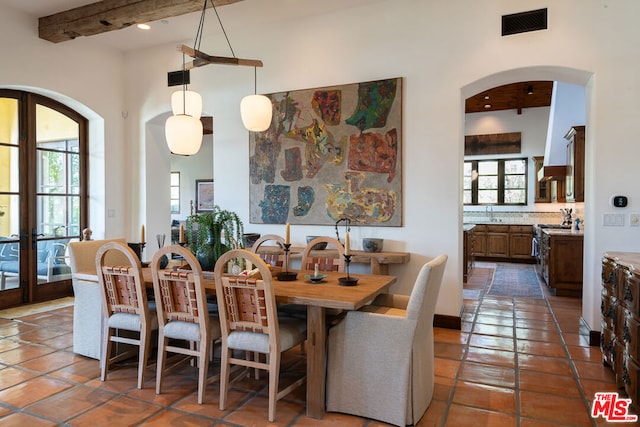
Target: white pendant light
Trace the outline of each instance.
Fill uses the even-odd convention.
[[[241,118],[246,129],[255,132],[261,132],[266,130],[270,127],[272,118],[272,106],[271,101],[267,96],[257,94],[245,96],[241,101],[240,107],[241,111]]]
[[[203,132],[203,126],[200,120],[188,115],[178,114],[168,118],[165,124],[165,135],[168,146],[173,154],[182,155],[191,155],[196,154],[199,150],[202,142]]]
[[[194,91],[184,90],[180,90],[173,93],[171,97],[171,102],[172,110],[174,115],[183,114],[189,115],[198,119],[201,117],[202,109],[202,98],[200,94]]]
[[[255,132],[261,132],[266,130],[270,127],[272,118],[272,104],[270,99],[263,95],[257,95],[257,68],[254,66],[254,94],[246,96],[241,100],[240,108],[242,121],[246,129]]]

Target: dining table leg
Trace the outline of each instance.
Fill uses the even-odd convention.
[[[307,410],[307,416],[311,418],[320,419],[323,417],[325,410],[325,393],[326,371],[326,346],[327,332],[325,324],[325,308],[317,306],[308,306],[307,309]]]

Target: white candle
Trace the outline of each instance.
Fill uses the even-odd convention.
[[[319,274],[319,267],[318,263],[315,263],[314,273],[314,277],[317,277]]]
[[[290,225],[288,222],[286,225],[285,242],[285,244],[290,244]]]
[[[184,224],[182,224],[180,225],[179,234],[179,243],[183,243],[185,242],[184,229]]]
[[[143,224],[141,227],[141,238],[140,242],[143,243],[145,243],[145,227]]]
[[[350,255],[350,237],[349,232],[346,232],[345,239],[345,255]]]

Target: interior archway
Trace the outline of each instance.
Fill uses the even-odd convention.
[[[465,113],[464,108],[466,99],[476,94],[497,86],[524,81],[543,80],[564,82],[585,87],[586,101],[585,110],[586,124],[586,132],[589,136],[589,118],[592,117],[594,73],[589,71],[569,67],[555,66],[537,66],[533,67],[526,67],[503,71],[486,76],[469,83],[461,88],[462,136],[461,144],[464,145],[465,123]],[[583,314],[598,310],[599,302],[597,295],[593,296],[592,286],[590,286],[588,273],[586,270],[583,275],[583,293],[582,300]],[[593,244],[585,234],[583,258],[588,260]],[[590,164],[590,158],[593,151],[593,142],[587,136],[586,157],[586,165]],[[584,212],[587,217],[594,209],[592,200],[585,196]],[[587,167],[584,185],[588,186],[589,177],[594,172]],[[464,161],[464,149],[460,149],[459,164],[460,170]],[[460,196],[459,207],[461,214],[464,210],[464,203]],[[461,241],[460,247],[464,246]]]
[[[165,112],[154,117],[146,123],[145,162],[145,205],[145,210],[142,214],[142,223],[146,225],[147,243],[144,256],[145,260],[150,259],[158,248],[155,235],[165,234],[165,245],[171,244],[172,220],[183,221],[190,215],[189,204],[190,199],[195,202],[195,179],[213,179],[213,135],[211,126],[206,126],[200,151],[194,156],[179,156],[171,154],[167,146],[165,135],[165,122],[171,113]],[[179,214],[171,214],[170,187],[170,172],[176,168],[183,170],[180,186],[181,208]],[[207,118],[204,112],[203,119]]]

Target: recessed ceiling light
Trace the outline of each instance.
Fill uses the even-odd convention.
[[[489,95],[485,95],[484,99],[487,100],[490,98]]]
[[[138,28],[142,30],[149,30],[151,28],[150,25],[149,25],[145,23],[141,23],[137,25]]]
[[[491,108],[491,104],[485,104],[484,107],[485,109],[489,109]]]

